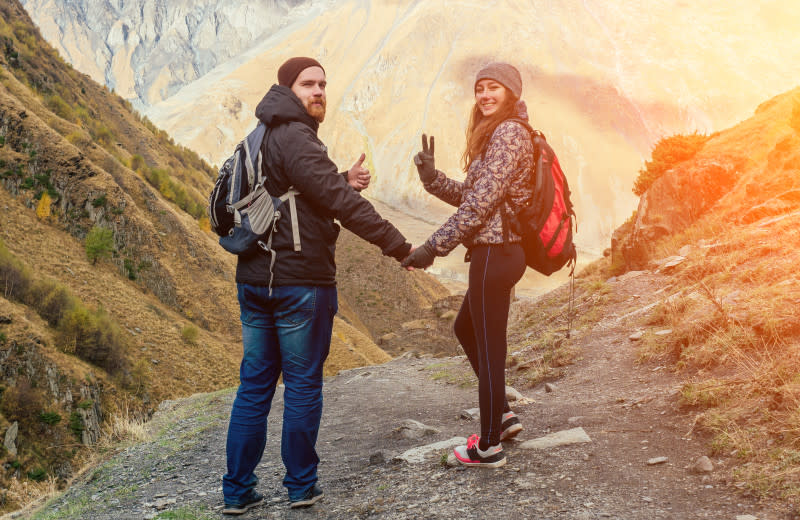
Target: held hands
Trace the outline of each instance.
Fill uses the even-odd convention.
[[[363,167],[362,165],[366,157],[365,153],[362,153],[360,157],[348,171],[347,178],[348,184],[357,191],[361,191],[367,188],[370,182],[371,176],[369,170]]]
[[[434,137],[430,136],[430,142],[428,145],[428,140],[426,134],[422,134],[422,151],[417,153],[414,158],[414,162],[417,168],[419,177],[424,184],[429,183],[436,179],[436,173],[434,157]]]
[[[425,242],[423,245],[417,248],[412,247],[409,255],[401,262],[401,266],[410,271],[416,268],[425,269],[433,264],[435,256],[433,249]]]

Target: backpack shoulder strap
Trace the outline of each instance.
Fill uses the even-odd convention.
[[[294,252],[299,252],[301,248],[299,230],[299,224],[297,214],[297,209],[295,197],[301,193],[293,187],[290,187],[287,192],[279,197],[280,200],[284,202],[288,200],[289,204],[289,210],[291,222],[294,247]]]
[[[300,195],[300,191],[290,185],[286,192],[275,198],[282,202],[288,202],[290,220],[292,229],[293,247],[295,252],[301,251],[301,247],[297,206],[296,201],[296,197]],[[261,175],[265,168],[266,157],[262,157],[262,147],[269,137],[273,128],[271,127],[267,129],[265,125],[260,122],[258,126],[266,128],[265,129],[258,141],[258,163],[257,170],[259,173],[259,183],[266,187],[268,183],[266,177]],[[274,183],[270,184],[274,189]]]

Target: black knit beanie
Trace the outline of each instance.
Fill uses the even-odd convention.
[[[481,79],[491,79],[500,83],[511,91],[518,100],[521,96],[522,90],[522,81],[521,76],[518,70],[510,64],[501,62],[494,62],[487,65],[479,71],[476,77],[473,88]]]
[[[315,66],[325,70],[315,59],[307,57],[293,57],[282,64],[278,70],[278,79],[279,85],[285,86],[291,88],[297,77],[304,69]]]

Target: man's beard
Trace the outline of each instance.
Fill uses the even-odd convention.
[[[315,103],[311,103],[307,109],[308,113],[319,123],[322,123],[325,117],[326,111],[326,103],[324,100],[319,102],[320,104]]]

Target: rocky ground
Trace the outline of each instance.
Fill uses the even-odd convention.
[[[433,518],[640,519],[691,519],[774,520],[790,518],[780,504],[756,501],[728,482],[735,458],[709,456],[708,439],[699,437],[692,428],[695,412],[678,407],[679,379],[662,366],[637,362],[634,342],[629,338],[637,329],[637,311],[659,299],[660,276],[650,272],[609,283],[621,303],[617,310],[574,334],[570,340],[582,353],[561,379],[529,388],[518,388],[522,396],[513,405],[525,428],[516,441],[505,444],[509,464],[497,470],[459,467],[448,462],[449,446],[480,429],[468,411],[477,406],[477,390],[464,358],[417,358],[407,354],[386,364],[347,371],[326,381],[324,418],[318,444],[320,482],[326,497],[309,510],[291,511],[281,482],[283,470],[279,455],[281,400],[277,394],[269,421],[267,450],[258,471],[259,489],[268,499],[242,518],[376,518],[399,519]],[[38,519],[223,519],[220,478],[225,468],[225,434],[233,390],[164,403],[151,424],[154,440],[120,451],[32,517]],[[544,437],[548,442],[530,442]]]

